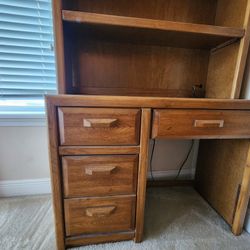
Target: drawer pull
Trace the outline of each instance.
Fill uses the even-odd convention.
[[[195,120],[194,125],[194,127],[199,128],[220,128],[224,127],[224,120]]]
[[[110,128],[115,126],[118,120],[119,119],[84,119],[83,122],[83,126],[86,128]]]
[[[88,175],[92,175],[90,176],[96,175],[100,175],[98,174],[105,175],[109,175],[118,167],[116,166],[90,166],[85,168],[85,174]]]
[[[102,207],[91,207],[86,209],[86,215],[89,217],[104,217],[109,215],[114,212],[114,211],[116,208],[116,206],[104,206]]]

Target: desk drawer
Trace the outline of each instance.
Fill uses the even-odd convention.
[[[68,236],[84,234],[103,233],[113,232],[134,230],[135,214],[135,196],[117,196],[119,197],[101,198],[71,199],[64,200],[65,212],[66,234]]]
[[[250,111],[246,111],[202,110],[158,110],[160,109],[154,111],[153,121],[152,138],[249,138],[250,134]]]
[[[139,145],[140,118],[140,109],[124,109],[102,108],[77,108],[63,107],[58,109],[60,139],[61,145],[135,145]]]
[[[138,159],[137,155],[113,155],[111,156],[67,156],[62,158],[63,172],[63,177],[64,193],[65,197],[94,196],[108,195],[129,194],[136,193],[137,167],[138,163]]]

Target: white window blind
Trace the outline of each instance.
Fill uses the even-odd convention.
[[[52,17],[51,0],[0,0],[0,99],[0,106],[6,106],[9,111],[15,106],[19,110],[27,108],[43,108],[43,95],[56,93],[56,84],[55,63],[53,47],[53,32]]]

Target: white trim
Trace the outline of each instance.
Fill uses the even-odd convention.
[[[0,127],[10,127],[8,126],[17,127],[45,127],[46,125],[46,120],[45,116],[41,117],[38,116],[38,117],[33,116],[33,118],[23,117],[7,117],[7,115],[4,119],[0,114]]]
[[[50,180],[49,178],[45,178],[43,179],[38,179],[18,180],[4,181],[0,181],[0,197],[10,197],[15,196],[32,195],[43,194],[47,194],[51,193],[51,189]]]
[[[244,226],[246,231],[250,234],[250,208],[248,208],[246,215],[245,222],[245,226]]]
[[[178,170],[167,170],[163,171],[153,171],[153,176],[155,180],[167,180],[171,179],[172,180],[177,176],[178,172]],[[195,171],[195,168],[183,168],[181,172],[179,178],[180,179],[193,179]],[[150,181],[151,178],[151,174],[149,171],[147,175],[147,176]]]
[[[0,119],[30,119],[37,118],[35,119],[42,118],[44,119],[46,115],[45,112],[26,112],[20,113],[22,112],[0,112]]]
[[[19,111],[13,112],[15,111],[2,111],[0,108],[0,127],[12,126],[17,127],[15,126],[34,127],[45,127],[46,125],[46,115],[44,111]]]

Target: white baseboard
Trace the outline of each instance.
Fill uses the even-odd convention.
[[[167,180],[176,178],[177,174],[178,174],[178,170],[167,170],[165,171],[153,171],[153,178],[156,180]],[[179,178],[180,179],[194,179],[195,169],[193,168],[183,168],[181,172]],[[149,171],[147,176],[149,180],[152,178],[151,174]]]
[[[250,208],[248,208],[245,221],[245,226],[244,226],[246,231],[249,233],[250,233]]]
[[[4,181],[0,181],[0,197],[10,197],[15,196],[32,195],[43,194],[47,194],[51,193],[51,187],[50,180],[49,178],[45,178],[43,179],[38,179],[18,180]]]

